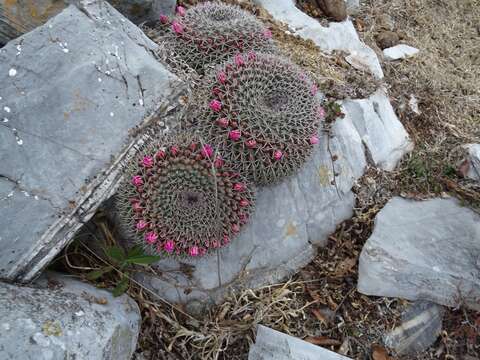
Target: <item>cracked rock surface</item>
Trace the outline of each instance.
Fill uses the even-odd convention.
[[[135,302],[126,295],[116,298],[109,292],[67,277],[49,273],[38,281],[31,287],[21,287],[0,282],[0,358],[4,360],[59,360],[68,359],[87,360],[91,359],[102,360],[129,360],[135,349],[141,320],[139,308]]]
[[[116,164],[133,141],[128,133],[162,104],[167,103],[178,95],[177,78],[164,68],[152,55],[157,46],[106,2],[89,1],[80,9],[72,5],[40,27],[9,43],[0,50],[0,184],[0,279],[30,281],[71,238],[84,221],[91,217],[100,203],[111,195],[119,177]]]

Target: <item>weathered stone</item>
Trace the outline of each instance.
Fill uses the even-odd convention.
[[[336,21],[342,21],[347,18],[346,3],[342,0],[318,0],[317,3],[320,7],[323,13],[327,16],[331,18]]]
[[[51,260],[72,237],[77,229],[93,215],[99,204],[113,193],[120,177],[118,163],[132,147],[133,140],[128,131],[144,122],[148,114],[176,100],[182,87],[178,85],[178,79],[163,67],[152,54],[157,45],[107,3],[95,1],[84,5],[81,10],[72,5],[37,29],[9,43],[0,50],[0,187],[0,278],[29,282]]]
[[[436,340],[440,334],[442,329],[442,323],[444,311],[443,307],[429,302],[420,301],[414,303],[409,306],[402,315],[402,323],[386,335],[384,341],[386,346],[395,350],[400,355],[421,353],[430,347]]]
[[[136,24],[138,24],[144,21],[153,20],[158,20],[160,15],[160,14],[171,15],[175,12],[176,0],[109,0],[110,3],[118,10]]]
[[[438,198],[420,202],[398,198],[389,201],[376,217],[374,230],[361,252],[359,263],[359,271],[358,290],[367,295],[383,296],[405,298],[411,300],[425,300],[448,306],[465,305],[476,310],[480,310],[480,216],[470,209],[460,206],[457,200]]]
[[[351,120],[359,134],[366,147],[369,158],[373,161],[374,165],[388,171],[392,171],[402,157],[413,149],[413,144],[410,140],[408,134],[395,114],[384,89],[379,89],[367,99],[348,100],[342,101],[342,107],[347,119]]]
[[[419,50],[415,48],[408,45],[402,44],[400,44],[395,46],[386,48],[383,51],[384,59],[390,61],[402,59],[413,56],[419,52]]]
[[[480,181],[480,144],[470,144],[463,146],[467,154],[466,158],[464,161],[466,167],[465,172],[465,176],[473,180]]]
[[[258,189],[255,213],[247,224],[243,233],[215,256],[181,262],[170,259],[160,261],[155,267],[162,276],[156,277],[149,274],[140,274],[138,279],[141,283],[172,302],[187,303],[191,309],[197,310],[207,302],[220,302],[229,287],[254,286],[275,282],[292,273],[309,262],[315,254],[314,245],[324,245],[328,235],[333,232],[337,224],[351,216],[354,200],[351,190],[353,184],[363,173],[366,162],[360,137],[350,119],[339,119],[333,126],[333,137],[329,139],[328,134],[321,134],[320,141],[312,157],[296,175],[275,186]]]
[[[322,26],[317,20],[310,17],[297,8],[293,0],[255,0],[255,3],[265,8],[273,17],[276,20],[287,24],[293,33],[305,39],[310,39],[322,50],[326,52],[331,52],[335,50],[341,50],[349,53],[346,59],[351,65],[362,70],[370,71],[376,78],[383,78],[383,72],[375,52],[360,40],[352,22],[348,20],[339,23],[333,22],[327,27]]]
[[[280,332],[261,325],[257,327],[257,334],[255,344],[250,348],[248,360],[348,360],[349,358],[302,340]]]
[[[137,304],[125,294],[115,299],[108,291],[99,289],[68,277],[50,273],[31,287],[21,287],[0,282],[0,358],[6,360],[59,360],[68,359],[129,360],[136,347],[141,318]]]

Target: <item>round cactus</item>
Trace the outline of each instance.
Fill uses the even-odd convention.
[[[177,14],[172,20],[166,16],[161,16],[155,40],[162,44],[168,56],[177,59],[202,74],[206,65],[221,63],[236,53],[250,50],[254,50],[266,52],[273,51],[274,47],[270,31],[258,20],[252,15],[236,6],[219,3],[205,2],[192,7],[186,10],[182,7],[177,7]]]
[[[254,188],[237,173],[228,170],[226,163],[213,149],[210,145],[202,143],[188,135],[168,136],[160,141],[151,141],[141,149],[126,167],[125,180],[120,187],[118,194],[119,219],[136,243],[143,244],[147,252],[151,254],[186,256],[193,257],[202,256],[217,248],[227,245],[247,221],[252,212],[254,204]]]
[[[294,173],[304,162],[319,139],[318,134],[319,125],[325,114],[317,92],[317,87],[301,69],[286,59],[275,55],[249,52],[245,54],[238,54],[206,75],[201,84],[193,95],[187,110],[188,118],[196,121],[185,125],[195,127],[201,136],[218,148],[233,167],[259,185],[269,184]]]

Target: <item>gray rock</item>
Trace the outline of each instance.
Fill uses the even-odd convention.
[[[95,1],[89,3],[85,2],[81,11],[72,5],[37,29],[9,43],[0,50],[0,187],[0,278],[29,282],[50,261],[73,236],[78,228],[93,215],[100,203],[112,195],[120,177],[118,163],[132,147],[134,140],[129,132],[133,128],[145,123],[147,117],[160,107],[165,108],[176,100],[182,88],[177,79],[151,55],[158,47],[107,3]]]
[[[465,160],[468,165],[468,169],[466,175],[469,179],[480,181],[480,144],[469,144],[464,146],[464,147],[467,152],[467,157]]]
[[[405,44],[400,44],[395,46],[387,48],[383,50],[384,59],[390,61],[402,59],[413,56],[419,52],[419,50],[415,48]]]
[[[315,255],[314,245],[324,245],[328,235],[334,231],[337,224],[351,216],[354,203],[354,197],[351,191],[352,185],[363,173],[366,162],[360,137],[351,121],[346,118],[337,121],[333,127],[333,136],[330,140],[326,134],[321,134],[320,142],[311,158],[298,174],[275,186],[259,189],[256,204],[256,210],[242,234],[227,247],[220,250],[218,255],[183,263],[170,259],[160,261],[155,267],[163,275],[155,277],[149,274],[139,274],[138,279],[141,283],[171,302],[186,303],[193,311],[200,311],[205,304],[221,301],[228,289],[244,286],[252,287],[276,282],[307,264]],[[331,160],[333,155],[337,157],[336,161]]]
[[[360,40],[352,22],[349,19],[342,22],[331,22],[327,28],[323,26],[315,19],[310,17],[297,8],[293,0],[254,0],[255,3],[265,8],[273,17],[276,20],[287,24],[293,33],[305,39],[310,39],[322,50],[326,52],[330,52],[334,50],[341,50],[349,53],[346,59],[351,65],[357,68],[371,72],[376,78],[383,78],[383,72],[375,52]]]
[[[444,310],[441,306],[429,302],[419,301],[408,306],[402,317],[402,323],[386,335],[384,341],[386,346],[395,350],[400,355],[415,354],[423,352],[433,344],[441,333]]]
[[[412,300],[425,300],[448,306],[457,306],[461,304],[476,310],[480,310],[480,216],[470,209],[460,206],[458,201],[452,198],[448,199],[438,198],[420,202],[398,198],[389,201],[376,217],[374,231],[366,243],[360,255],[358,289],[362,294],[379,296],[396,297]]]
[[[385,90],[379,89],[367,99],[349,100],[342,101],[342,107],[347,119],[352,121],[361,138],[374,165],[388,171],[393,170],[402,157],[413,149],[413,144],[410,140],[408,134],[401,123],[398,119],[391,105]]]
[[[173,15],[175,12],[176,4],[176,0],[152,0],[152,7],[151,16],[152,20],[158,20],[160,16],[160,15],[164,14],[165,15]]]
[[[258,325],[257,332],[256,341],[250,349],[249,353],[248,360],[348,360],[349,358],[302,340],[261,325]]]
[[[119,11],[129,19],[136,24],[138,24],[144,21],[153,20],[158,20],[160,15],[161,14],[170,15],[174,14],[176,5],[176,0],[109,0],[110,3]]]
[[[6,360],[61,360],[66,359],[89,360],[129,360],[136,347],[141,318],[137,304],[126,295],[115,298],[109,292],[64,276],[48,274],[49,280],[48,284],[44,279],[33,287],[21,287],[0,282],[0,358]]]

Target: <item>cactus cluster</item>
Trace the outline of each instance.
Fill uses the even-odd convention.
[[[206,75],[192,98],[187,111],[189,119],[194,119],[194,123],[188,123],[187,126],[196,128],[202,138],[216,146],[235,169],[257,184],[264,185],[273,183],[286,176],[293,174],[303,164],[318,140],[319,123],[324,116],[324,110],[317,94],[317,87],[301,69],[285,58],[270,54],[250,52],[242,54],[238,54]]]
[[[118,207],[120,219],[134,242],[143,244],[147,252],[153,254],[196,257],[205,255],[215,249],[227,245],[247,221],[254,207],[254,188],[239,174],[228,169],[227,164],[212,147],[189,135],[172,135],[160,140],[151,140],[137,152],[135,156],[126,167],[125,178],[118,192]]]
[[[220,63],[237,53],[252,50],[268,52],[274,49],[271,33],[263,24],[252,15],[236,6],[219,3],[205,2],[186,10],[178,6],[176,16],[172,19],[166,16],[161,16],[154,40],[161,44],[171,58],[179,59],[182,64],[186,64],[199,73],[203,73],[205,66]]]

